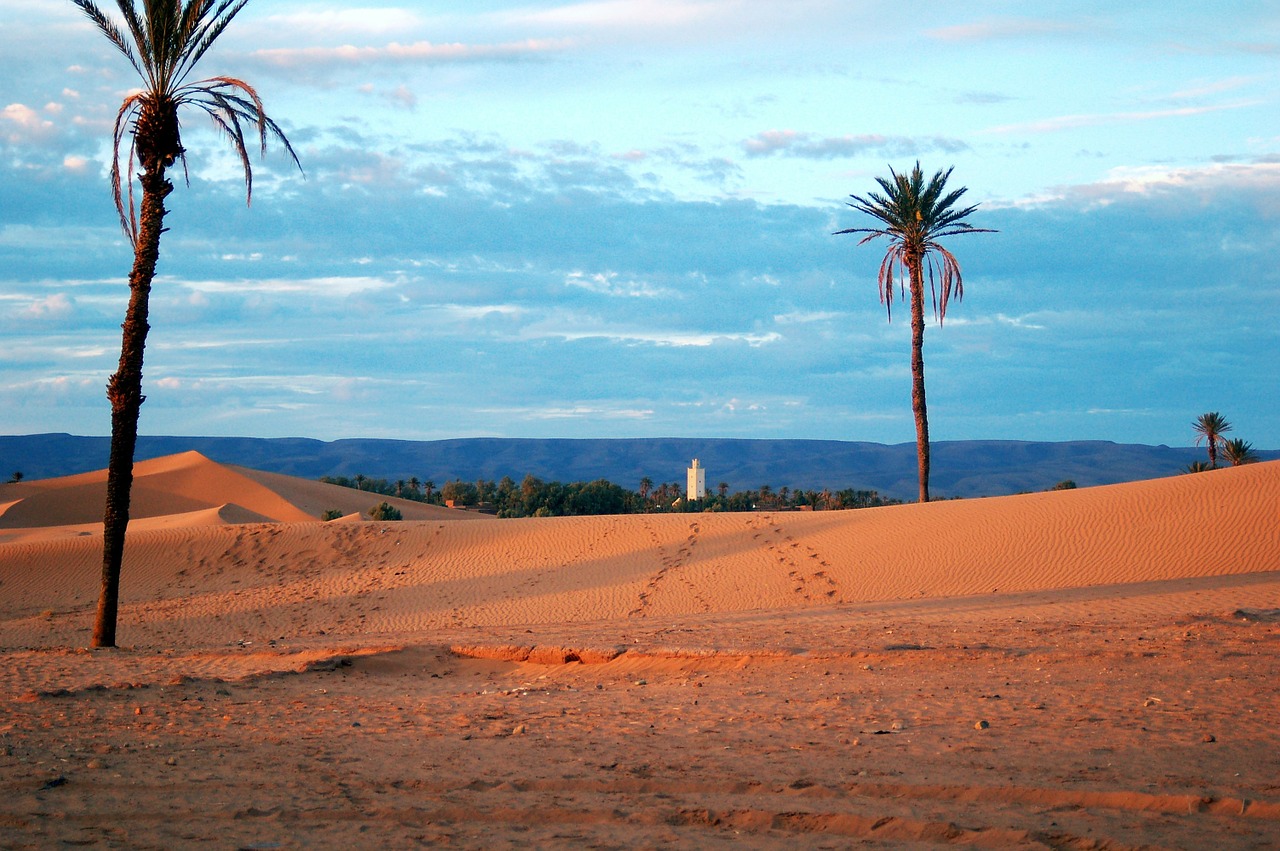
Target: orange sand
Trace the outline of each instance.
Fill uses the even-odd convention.
[[[405,523],[318,522],[322,510],[364,511],[383,497],[222,465],[191,453],[139,464],[122,587],[120,650],[86,652],[100,562],[103,473],[0,487],[0,698],[10,707],[0,722],[0,848],[90,843],[106,847],[173,847],[211,840],[230,847],[594,846],[915,847],[962,844],[1002,847],[1269,847],[1280,843],[1280,462],[1094,489],[840,512],[671,515],[500,520],[400,501]]]

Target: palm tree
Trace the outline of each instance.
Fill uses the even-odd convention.
[[[280,140],[296,165],[297,157],[280,128],[267,116],[256,90],[240,79],[223,76],[188,82],[195,66],[248,0],[143,0],[140,10],[133,0],[115,0],[123,17],[123,26],[109,19],[91,0],[71,0],[127,59],[142,79],[142,87],[126,96],[115,119],[111,179],[116,208],[135,253],[129,281],[130,298],[124,322],[119,367],[108,383],[107,394],[112,406],[112,434],[104,525],[102,585],[92,640],[93,647],[115,646],[119,582],[129,510],[139,411],[145,398],[141,391],[143,354],[148,330],[149,294],[157,264],[167,196],[174,188],[165,171],[185,156],[178,113],[187,106],[205,112],[232,143],[244,170],[247,200],[251,199],[252,175],[245,137],[246,126],[255,129],[264,153],[268,134]],[[135,160],[142,192],[140,204],[135,209],[133,183]],[[130,137],[124,172],[121,168],[121,146]]]
[[[1234,467],[1257,462],[1259,458],[1255,452],[1251,443],[1239,438],[1224,441],[1222,448],[1223,457]]]
[[[918,161],[910,173],[899,174],[890,169],[891,179],[876,178],[884,194],[872,192],[865,196],[851,195],[849,206],[878,220],[881,225],[871,228],[850,228],[835,233],[866,233],[859,245],[882,236],[889,238],[890,244],[879,270],[878,284],[881,301],[886,307],[890,320],[895,277],[902,290],[901,273],[908,275],[912,338],[912,405],[916,423],[920,503],[929,501],[929,440],[924,378],[923,345],[924,324],[923,292],[926,267],[935,316],[941,326],[953,293],[958,301],[963,295],[961,270],[955,256],[936,241],[944,237],[995,231],[974,227],[965,221],[978,205],[960,208],[955,205],[968,188],[946,192],[946,183],[953,169],[940,170],[926,183]]]
[[[1224,433],[1231,430],[1232,426],[1217,412],[1208,412],[1198,417],[1192,424],[1194,432],[1198,435],[1196,439],[1196,446],[1205,441],[1207,448],[1210,468],[1216,468],[1218,451],[1225,443]]]
[[[1203,461],[1197,460],[1190,463],[1184,468],[1184,472],[1189,473],[1196,473],[1208,471],[1213,469],[1209,464]]]
[[[653,486],[653,481],[650,477],[646,476],[640,480],[639,487],[639,492],[642,500],[647,502],[650,491]]]

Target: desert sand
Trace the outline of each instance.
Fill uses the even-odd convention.
[[[383,497],[227,466],[191,453],[139,464],[122,584],[119,649],[87,650],[100,569],[102,473],[0,486],[0,790],[0,847],[225,848],[803,847],[1264,848],[1280,846],[1280,462],[1107,487],[843,512],[771,512],[503,520],[400,501],[404,522],[370,523],[359,515]],[[327,524],[316,518],[332,507],[348,516]]]

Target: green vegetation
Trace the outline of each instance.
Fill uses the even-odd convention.
[[[631,491],[606,480],[570,483],[548,482],[528,474],[518,485],[509,475],[497,481],[483,480],[472,483],[456,479],[446,483],[439,491],[414,488],[412,478],[406,488],[384,479],[373,479],[359,473],[353,477],[322,477],[319,481],[387,496],[395,496],[401,491],[401,498],[424,503],[482,510],[504,518],[721,511],[785,510],[839,510],[900,504],[901,500],[883,497],[875,491],[848,489],[839,491],[780,488],[775,492],[771,485],[730,494],[728,483],[720,482],[718,494],[692,501],[685,499],[683,487],[677,483],[654,484],[647,476],[641,482],[640,491]]]
[[[401,511],[388,503],[384,501],[369,509],[369,513],[371,520],[378,521],[399,521],[404,518]]]
[[[338,519],[345,515],[340,510],[336,509],[326,509],[321,516],[321,520],[327,522]]]
[[[22,481],[25,475],[20,471],[14,471],[11,475],[7,483],[18,483]]]
[[[1255,452],[1251,443],[1239,438],[1224,441],[1222,448],[1222,454],[1231,466],[1239,466],[1259,461],[1259,457]]]
[[[244,131],[253,128],[264,151],[269,134],[281,141],[296,164],[297,158],[280,128],[268,117],[255,90],[245,82],[225,75],[190,82],[191,72],[246,2],[215,2],[208,0],[161,2],[147,0],[139,11],[134,0],[116,0],[125,25],[112,21],[90,0],[71,0],[123,55],[141,78],[141,86],[126,94],[114,122],[111,180],[114,200],[124,232],[134,251],[118,371],[109,379],[107,394],[112,407],[112,432],[104,523],[104,549],[100,595],[91,643],[96,647],[115,647],[119,587],[141,403],[143,354],[148,331],[149,296],[157,265],[166,212],[165,199],[174,189],[165,172],[185,156],[178,113],[188,107],[208,114],[235,151],[245,174],[247,198],[251,197],[252,175]],[[142,189],[139,207],[134,208],[134,176]],[[122,149],[127,151],[125,169],[121,169]]]
[[[912,403],[916,424],[920,503],[929,501],[930,450],[926,402],[923,353],[924,318],[923,299],[926,267],[935,316],[941,326],[953,293],[957,301],[963,297],[962,271],[954,255],[936,240],[944,237],[993,231],[974,227],[964,220],[976,209],[976,205],[960,208],[955,206],[967,189],[944,191],[952,169],[940,170],[926,183],[918,161],[911,173],[899,174],[890,169],[891,179],[876,178],[884,194],[852,195],[848,206],[879,221],[877,227],[844,229],[835,234],[864,233],[860,245],[882,236],[890,243],[879,270],[878,288],[891,320],[895,282],[901,290],[903,272],[909,279],[912,342],[911,347]]]

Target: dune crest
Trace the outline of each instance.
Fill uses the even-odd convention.
[[[205,526],[211,523],[282,522],[305,522],[319,520],[325,510],[336,509],[345,515],[365,511],[382,500],[395,504],[408,519],[474,519],[480,516],[330,485],[217,464],[196,451],[192,451],[136,463],[131,498],[131,530],[150,528],[137,522],[164,518],[167,525]],[[106,470],[72,476],[0,486],[0,530],[8,530],[100,525],[105,504]]]

